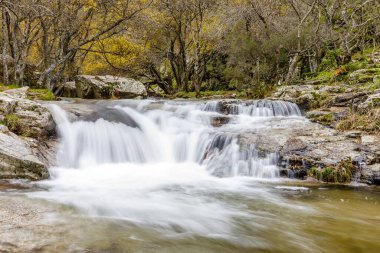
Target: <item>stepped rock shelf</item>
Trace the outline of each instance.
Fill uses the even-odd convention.
[[[197,142],[192,152],[185,148],[180,156],[194,156],[190,158],[180,158],[178,154],[171,154],[175,160],[189,159],[202,164],[207,163],[209,173],[222,177],[234,176],[273,177],[279,176],[304,179],[309,175],[310,170],[330,168],[345,171],[345,179],[336,181],[348,182],[353,181],[371,184],[379,184],[379,148],[380,138],[376,135],[362,134],[356,131],[340,132],[309,121],[303,117],[296,104],[289,102],[267,100],[249,101],[227,100],[203,102],[199,101],[169,101],[137,100],[99,101],[73,100],[40,104],[26,99],[27,87],[2,93],[0,99],[4,125],[1,126],[1,154],[3,158],[0,178],[22,178],[36,180],[47,178],[49,174],[47,168],[57,162],[54,157],[58,147],[51,113],[57,114],[57,110],[63,110],[67,116],[66,121],[74,125],[87,124],[87,129],[96,128],[101,121],[114,133],[113,124],[120,129],[119,135],[123,136],[124,132],[140,130],[139,134],[148,136],[153,133],[144,132],[144,127],[131,116],[131,114],[147,115],[157,114],[155,121],[160,120],[169,113],[173,113],[175,118],[192,117],[188,123],[197,124],[201,135],[194,137],[194,133],[175,142],[166,144],[168,148],[180,149],[182,144],[186,148],[192,140]],[[84,146],[83,138],[94,139],[91,145],[104,134],[99,132],[93,136],[86,136],[82,130],[73,139],[77,138],[77,146],[60,152],[78,155],[70,165],[75,167],[83,157],[80,156],[89,148],[86,159],[90,156],[97,161],[106,153],[116,150],[124,154],[138,153],[141,157],[120,157],[114,161],[111,157],[117,155],[111,153],[105,161],[110,162],[145,162],[150,159],[141,146],[132,146],[129,136],[121,147],[113,146],[120,142],[116,139],[100,140],[102,148]],[[102,150],[102,153],[91,153],[93,150]],[[144,139],[131,141],[133,143],[143,142]],[[176,134],[185,135],[178,129]],[[157,125],[158,130],[164,126]],[[165,147],[155,147],[159,150]],[[65,158],[61,160],[71,161]],[[173,137],[167,136],[163,139]]]

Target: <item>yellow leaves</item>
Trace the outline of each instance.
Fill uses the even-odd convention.
[[[101,74],[102,72],[106,72],[111,69],[131,69],[135,68],[139,61],[142,56],[144,49],[141,45],[134,43],[128,39],[127,35],[120,35],[100,41],[91,46],[82,49],[88,51],[88,54],[82,66],[82,72],[88,74]]]

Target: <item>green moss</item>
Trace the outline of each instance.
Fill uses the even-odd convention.
[[[367,67],[368,63],[368,61],[366,60],[363,60],[359,61],[352,61],[345,65],[345,66],[349,72],[351,72],[361,69],[365,69]]]
[[[380,98],[373,98],[372,101],[372,106],[375,107],[379,107],[380,105]]]
[[[55,100],[55,98],[54,93],[47,89],[29,89],[28,94],[28,99],[36,100],[40,100],[49,101]]]
[[[337,93],[345,93],[346,92],[346,88],[344,87],[340,87],[339,89],[338,87]]]
[[[312,109],[319,108],[323,106],[325,102],[328,97],[328,94],[324,93],[312,92],[311,93],[313,97],[313,101],[311,103],[311,107]]]
[[[4,125],[6,125],[9,129],[11,131],[15,133],[17,133],[21,130],[19,124],[19,120],[18,116],[13,114],[8,114],[10,115],[6,115],[4,119]]]
[[[19,86],[15,85],[11,84],[13,85],[5,85],[1,83],[0,84],[0,92],[12,89],[15,89],[20,88]]]
[[[335,74],[334,71],[321,71],[323,72],[319,72],[317,76],[313,79],[317,80],[321,80],[330,81],[334,78]]]
[[[332,123],[334,121],[334,117],[332,113],[328,113],[328,114],[323,115],[319,117],[320,121],[327,123]]]
[[[326,70],[330,70],[337,67],[338,65],[337,58],[342,54],[341,50],[328,50],[323,58],[321,63],[319,69],[323,71]]]
[[[336,165],[334,166],[328,166],[322,169],[314,167],[309,170],[308,175],[320,181],[331,183],[348,183],[352,181],[353,174],[355,173],[356,169],[353,162],[350,158],[343,160]]]

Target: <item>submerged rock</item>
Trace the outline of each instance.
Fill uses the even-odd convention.
[[[141,97],[147,97],[147,92],[145,86],[140,82],[130,78],[119,77],[107,75],[108,76],[98,76],[84,75],[80,75],[76,77],[75,83],[77,94],[79,98],[94,99],[102,99],[117,98],[121,99]]]

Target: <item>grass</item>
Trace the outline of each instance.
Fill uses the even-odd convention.
[[[313,79],[318,80],[322,80],[329,81],[333,80],[333,79],[335,76],[335,72],[333,71],[323,71],[319,72],[317,76]]]
[[[47,89],[29,89],[28,94],[28,99],[35,100],[39,100],[50,101],[55,100],[55,98],[54,93]]]
[[[56,99],[54,95],[50,90],[43,88],[33,88],[28,90],[28,99],[34,100],[38,100],[51,101]],[[1,83],[0,84],[0,92],[13,89],[21,88],[20,86],[16,85],[5,85]]]
[[[355,173],[356,169],[353,162],[350,158],[343,160],[336,165],[334,166],[328,166],[324,168],[318,168],[314,167],[309,170],[308,175],[320,181],[321,181],[329,183],[348,183],[352,181],[353,175]]]
[[[336,128],[341,131],[354,130],[363,130],[372,133],[378,133],[380,130],[380,111],[375,109],[370,111],[365,114],[351,113],[348,118],[341,121],[337,124]]]
[[[19,123],[19,119],[17,115],[11,114],[4,116],[4,122],[3,120],[4,125],[8,127],[9,130],[15,133],[18,133],[20,129]]]
[[[19,86],[15,85],[5,85],[2,83],[0,83],[0,92],[1,92],[12,89],[20,88]]]

